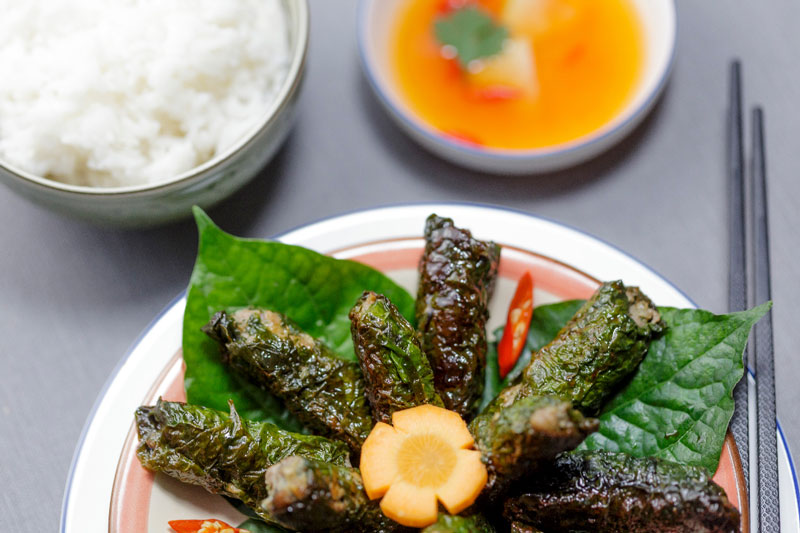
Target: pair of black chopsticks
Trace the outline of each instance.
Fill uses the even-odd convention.
[[[752,305],[758,305],[771,299],[769,245],[763,110],[757,106],[752,109],[750,166],[746,169],[744,156],[741,67],[737,60],[730,66],[728,124],[728,174],[730,198],[730,250],[729,305],[731,311],[741,311]],[[756,452],[758,495],[758,521],[760,533],[780,533],[780,513],[777,451],[775,383],[773,349],[772,319],[770,311],[755,327],[751,344],[752,358],[745,350],[744,361],[746,368],[750,359],[756,373],[756,389],[757,448]],[[748,381],[747,374],[734,391],[735,409],[730,428],[736,440],[749,493],[749,424]]]

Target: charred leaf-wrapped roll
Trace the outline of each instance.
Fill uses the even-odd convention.
[[[510,533],[544,533],[534,526],[520,522],[516,521],[511,523],[510,529]]]
[[[421,530],[421,533],[494,533],[495,529],[481,514],[461,515],[451,515],[440,512],[437,522]]]
[[[372,428],[372,418],[365,394],[365,384],[358,364],[338,357],[323,344],[301,330],[286,317],[279,313],[265,310],[246,309],[230,314],[218,312],[204,328],[205,332],[220,344],[224,362],[237,372],[283,400],[288,409],[312,430],[346,442],[353,451],[358,451]]]
[[[376,422],[391,423],[392,412],[425,404],[431,404],[443,407],[442,401],[435,389],[432,369],[426,357],[422,352],[414,329],[393,304],[385,296],[367,291],[359,299],[350,312],[352,338],[366,384],[367,396],[371,405],[373,417]]]
[[[285,431],[272,424],[253,422],[240,418],[231,403],[230,415],[208,408],[159,400],[156,405],[138,407],[135,416],[140,440],[137,450],[137,456],[144,467],[167,474],[184,482],[200,486],[212,493],[224,495],[239,499],[266,520],[272,521],[271,516],[259,511],[258,503],[267,496],[263,479],[267,468],[288,456],[300,456],[344,466],[349,464],[349,449],[343,443],[320,437],[297,434]]]
[[[607,532],[634,531],[638,533],[732,533],[740,531],[740,515],[728,500],[722,488],[710,481],[703,469],[668,462],[654,458],[635,458],[625,454],[593,451],[589,452],[571,452],[558,457],[552,470],[540,476],[525,489],[526,493],[507,501],[505,509],[506,518],[535,525],[548,533],[579,531]]]
[[[268,469],[264,477],[268,495],[260,504],[262,511],[283,526],[293,530],[307,532],[384,532],[409,531],[383,515],[377,501],[370,501],[364,492],[361,477],[357,469],[296,456],[285,459]]]
[[[500,248],[496,243],[475,240],[469,231],[455,227],[451,219],[431,215],[425,223],[425,249],[419,265],[420,278],[416,303],[416,320],[423,350],[428,357],[434,370],[435,384],[446,408],[457,412],[468,419],[476,413],[483,388],[487,346],[485,325],[488,318],[488,302],[492,292],[500,256]]]
[[[523,373],[524,394],[551,395],[571,400],[577,408],[588,414],[595,414],[618,385],[637,368],[647,351],[651,339],[662,331],[665,326],[654,304],[637,287],[625,287],[621,281],[604,283],[557,335],[555,339],[536,353]]]
[[[488,481],[482,495],[491,499],[503,493],[508,486],[516,480],[550,464],[559,453],[574,449],[591,433],[598,429],[597,419],[586,418],[568,401],[552,397],[527,396],[505,406],[495,403],[474,419],[469,428],[475,439],[475,448],[479,451],[488,471]]]

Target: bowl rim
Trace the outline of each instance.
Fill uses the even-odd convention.
[[[642,114],[649,110],[664,90],[674,66],[677,51],[678,17],[676,0],[664,0],[670,12],[668,32],[669,55],[658,76],[658,80],[643,100],[636,107],[629,104],[605,124],[593,131],[570,141],[550,146],[530,149],[508,149],[485,147],[474,147],[467,143],[450,138],[398,104],[388,91],[375,72],[375,67],[367,50],[367,37],[369,26],[367,12],[378,0],[359,0],[357,19],[357,40],[362,69],[369,84],[379,100],[401,124],[408,131],[419,136],[426,141],[455,152],[461,157],[498,161],[539,161],[563,157],[577,156],[579,152],[615,140],[618,135],[628,132],[631,127],[636,125]]]
[[[308,0],[281,0],[287,19],[287,26],[297,32],[297,47],[291,55],[291,61],[285,77],[276,95],[256,125],[227,149],[209,160],[171,178],[148,184],[130,185],[115,187],[97,187],[68,184],[33,174],[0,159],[0,173],[4,171],[15,179],[62,193],[90,196],[119,196],[140,193],[149,193],[182,185],[203,177],[216,168],[222,166],[234,156],[249,145],[275,122],[282,109],[288,105],[291,95],[296,92],[302,82],[302,75],[307,58],[309,45],[310,20]],[[287,6],[291,3],[297,6],[297,15],[295,23],[289,19]]]

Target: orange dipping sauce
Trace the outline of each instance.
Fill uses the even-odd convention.
[[[509,29],[511,39],[521,38],[532,50],[536,90],[507,98],[502,91],[476,91],[475,84],[454,59],[446,59],[434,33],[434,24],[451,0],[409,0],[401,9],[393,30],[390,49],[392,69],[402,97],[417,116],[433,127],[456,138],[488,148],[520,150],[549,147],[578,139],[602,127],[620,113],[633,96],[643,70],[645,54],[643,32],[636,10],[630,0],[478,0],[470,3],[480,7]]]

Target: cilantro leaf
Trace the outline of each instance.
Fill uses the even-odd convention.
[[[455,10],[450,14],[437,19],[434,26],[435,37],[443,46],[452,46],[455,50],[460,65],[465,69],[469,67],[470,62],[478,59],[495,55],[501,52],[505,41],[510,36],[507,28],[495,22],[490,15],[474,6],[470,6]]]

